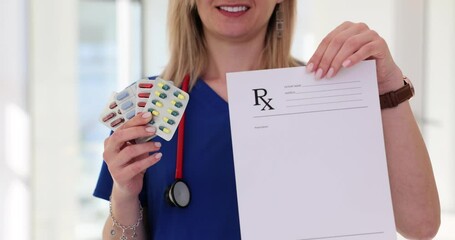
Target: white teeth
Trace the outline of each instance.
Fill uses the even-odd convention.
[[[235,12],[233,13],[237,12],[246,11],[247,9],[247,7],[245,6],[239,6],[233,7],[225,6],[221,6],[220,9],[224,11],[231,12]]]

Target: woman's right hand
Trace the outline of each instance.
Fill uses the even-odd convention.
[[[156,132],[156,128],[151,126],[147,126],[147,123],[151,121],[152,117],[151,112],[146,112],[137,115],[120,127],[109,137],[105,140],[103,157],[108,167],[114,183],[113,188],[113,195],[115,191],[116,197],[121,197],[126,199],[133,198],[137,198],[143,187],[143,179],[146,169],[158,162],[161,158],[162,154],[158,151],[162,145],[158,142],[150,142],[133,144],[134,139],[153,136]],[[150,156],[149,152],[156,152]]]

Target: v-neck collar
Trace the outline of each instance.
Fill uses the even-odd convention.
[[[193,89],[196,88],[204,93],[205,96],[206,94],[207,99],[209,99],[213,100],[213,104],[214,104],[220,107],[228,107],[228,102],[226,101],[213,90],[203,79],[199,78]]]

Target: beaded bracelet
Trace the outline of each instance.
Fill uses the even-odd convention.
[[[128,238],[126,235],[126,230],[132,230],[133,232],[131,238],[131,239],[135,239],[137,236],[136,230],[143,218],[143,209],[141,204],[139,202],[139,208],[140,206],[139,213],[139,218],[138,218],[136,223],[132,225],[128,225],[128,226],[120,224],[114,217],[112,207],[111,197],[109,203],[110,216],[112,220],[113,224],[110,233],[113,238],[116,234],[116,231],[114,227],[118,227],[122,230],[122,234],[120,238],[120,240],[127,240]]]

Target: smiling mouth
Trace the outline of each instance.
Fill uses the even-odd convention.
[[[221,6],[217,7],[219,10],[224,11],[231,13],[247,12],[245,11],[249,10],[249,8],[248,6]]]

